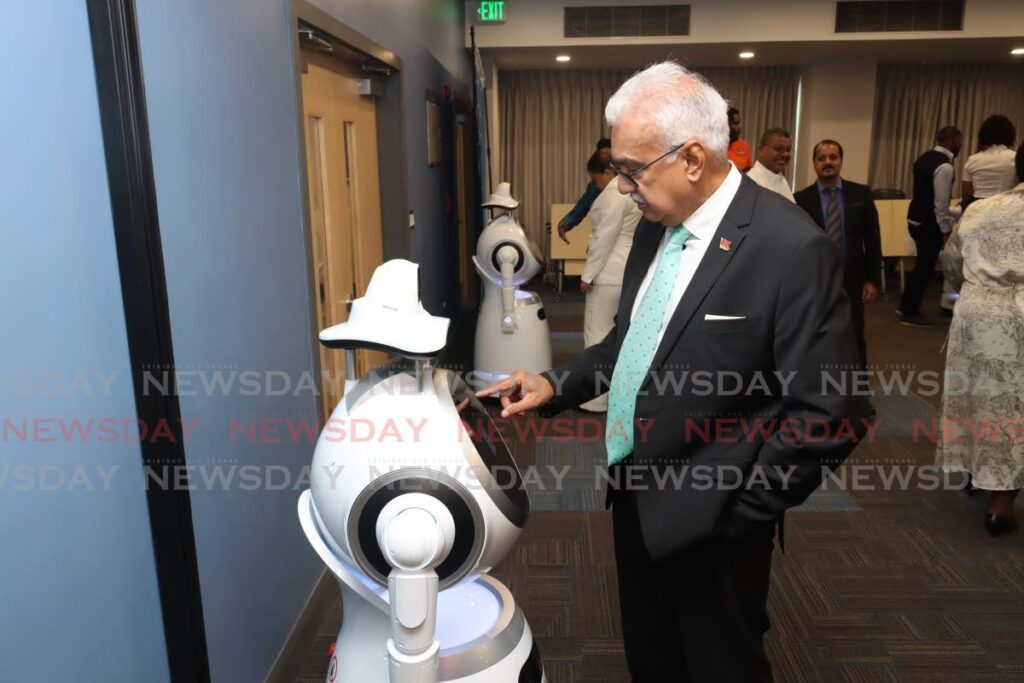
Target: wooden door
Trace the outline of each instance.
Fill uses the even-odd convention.
[[[301,79],[311,225],[312,254],[318,330],[347,320],[349,301],[363,295],[375,268],[382,262],[382,243],[375,101],[372,97],[358,95],[359,72],[340,60],[316,53],[303,51],[308,66]],[[344,352],[321,347],[322,383],[325,414],[329,416],[342,394],[345,371]],[[357,373],[362,374],[387,359],[384,353],[360,350],[357,359]]]

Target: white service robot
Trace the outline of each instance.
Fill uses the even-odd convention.
[[[481,233],[473,261],[484,285],[484,296],[476,328],[475,343],[475,369],[470,381],[479,389],[502,379],[516,369],[538,372],[550,369],[552,362],[549,328],[543,304],[538,294],[518,288],[542,270],[542,255],[515,218],[513,212],[520,203],[511,197],[509,183],[503,181],[483,207],[492,209],[492,219]],[[494,208],[504,211],[495,217]]]
[[[311,488],[300,495],[297,514],[309,542],[339,581],[344,615],[326,674],[327,683],[547,683],[530,627],[507,587],[486,574],[518,540],[530,509],[523,479],[507,447],[469,387],[453,373],[429,365],[445,345],[449,320],[429,315],[418,301],[417,264],[393,259],[376,269],[365,296],[354,301],[348,322],[323,330],[318,337],[325,346],[347,351],[346,392],[318,438],[310,476]],[[381,367],[356,380],[355,348],[379,349],[405,358],[400,364]]]

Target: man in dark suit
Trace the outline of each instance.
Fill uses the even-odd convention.
[[[854,332],[862,366],[867,367],[864,314],[864,304],[877,298],[882,260],[879,221],[876,207],[869,187],[841,178],[843,151],[841,143],[826,138],[815,145],[812,155],[814,167],[818,180],[795,194],[796,203],[806,211],[838,248],[842,258],[844,287],[851,305]]]
[[[615,326],[606,338],[565,365],[542,375],[517,372],[479,395],[500,395],[504,418],[536,407],[551,415],[602,394],[607,371],[612,370],[605,438],[626,659],[635,682],[769,681],[772,673],[763,648],[770,563],[775,527],[786,509],[801,502],[821,483],[824,468],[837,466],[865,432],[866,398],[841,394],[823,375],[858,363],[837,249],[797,206],[745,178],[727,159],[727,104],[703,78],[670,61],[649,67],[625,82],[606,107],[620,192],[629,193],[643,213],[627,263]]]

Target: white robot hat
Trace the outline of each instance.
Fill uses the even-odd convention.
[[[485,208],[494,207],[508,209],[516,209],[519,205],[519,201],[511,197],[510,182],[501,182],[492,194],[488,201],[480,205]]]
[[[364,296],[353,301],[348,321],[322,330],[319,335],[320,342],[330,348],[370,348],[413,358],[424,358],[438,355],[445,346],[449,322],[447,318],[430,315],[419,302],[418,265],[407,260],[395,259],[382,264],[374,271]]]

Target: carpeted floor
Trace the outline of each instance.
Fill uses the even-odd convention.
[[[778,682],[968,681],[1024,681],[1024,532],[993,540],[981,528],[984,498],[952,490],[936,490],[923,480],[903,491],[893,477],[934,461],[934,443],[927,428],[938,415],[942,400],[921,373],[941,373],[946,325],[921,330],[897,324],[893,292],[867,307],[868,350],[872,369],[878,371],[874,403],[881,419],[877,440],[860,446],[838,475],[858,484],[853,491],[834,486],[818,492],[801,508],[787,516],[786,553],[774,553],[769,607],[772,623],[766,644]],[[510,444],[521,467],[569,467],[559,491],[543,478],[532,486],[533,514],[518,546],[493,572],[515,593],[535,633],[551,683],[629,682],[622,651],[610,518],[592,481],[593,465],[604,457],[601,443],[562,443],[541,438],[539,443],[526,439]],[[542,290],[550,316],[556,363],[582,347],[582,302],[575,279],[567,279],[564,297],[555,303],[553,292]],[[301,681],[323,681],[327,649],[337,630],[342,611],[335,609],[324,624]],[[450,366],[468,365],[473,321],[466,317],[446,360]],[[916,373],[909,396],[884,387],[896,373]],[[927,300],[938,301],[938,284]]]

